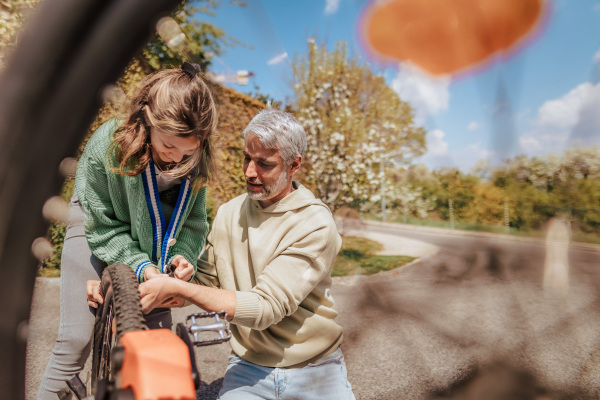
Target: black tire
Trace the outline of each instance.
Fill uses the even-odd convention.
[[[96,393],[99,382],[104,381],[104,387],[111,388],[114,374],[121,366],[123,353],[118,351],[117,345],[123,334],[127,332],[147,329],[141,308],[137,280],[133,271],[129,266],[122,264],[112,264],[105,269],[102,276],[101,290],[104,298],[104,303],[97,311],[94,331],[92,369],[92,392]]]
[[[179,338],[185,343],[188,349],[190,357],[192,370],[192,376],[194,383],[195,389],[198,390],[200,386],[201,382],[201,378],[200,373],[197,367],[195,355],[194,346],[190,338],[187,327],[182,323],[178,323],[176,326],[176,333]]]

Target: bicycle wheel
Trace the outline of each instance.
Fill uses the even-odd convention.
[[[92,389],[93,393],[97,392],[99,385],[105,389],[112,390],[111,386],[122,362],[122,353],[118,352],[117,344],[123,334],[127,332],[147,329],[141,309],[137,280],[133,271],[129,266],[122,264],[112,264],[105,269],[102,276],[101,289],[104,299],[104,304],[97,310],[94,332],[92,369]]]

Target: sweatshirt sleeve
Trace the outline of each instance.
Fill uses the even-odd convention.
[[[293,314],[304,300],[324,278],[330,275],[332,265],[340,245],[340,238],[334,226],[324,225],[298,240],[270,262],[258,278],[256,284],[250,292],[236,291],[236,310],[232,323],[258,330],[263,330],[279,322],[285,317]]]
[[[76,185],[78,197],[84,211],[84,221],[87,240],[93,254],[108,264],[121,263],[129,265],[136,273],[139,281],[143,281],[143,273],[148,266],[154,266],[148,254],[144,253],[140,248],[139,242],[131,237],[131,225],[116,218],[108,183],[108,172],[104,163],[104,158],[107,154],[102,142],[103,137],[92,137],[86,146],[77,173],[77,179],[85,184]],[[106,129],[106,123],[93,135],[106,135],[101,129]]]
[[[206,208],[206,189],[202,188],[197,194],[192,195],[193,204],[187,217],[181,226],[177,241],[171,250],[170,254],[172,254],[171,259],[177,255],[181,255],[194,266],[194,273],[197,273],[197,260],[201,250],[204,246],[209,226],[207,221]]]

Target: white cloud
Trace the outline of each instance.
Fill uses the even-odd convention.
[[[600,83],[595,85],[587,82],[578,86],[562,97],[558,99],[548,101],[539,108],[536,118],[533,122],[531,130],[519,138],[519,142],[521,151],[531,155],[538,155],[553,152],[561,152],[574,142],[585,144],[597,143],[600,139],[600,117],[597,112],[600,108]]]
[[[441,167],[449,167],[454,165],[453,159],[450,155],[448,148],[448,144],[445,140],[445,132],[438,129],[434,129],[426,133],[427,153],[421,157],[421,162],[425,163],[430,169]]]
[[[593,59],[594,64],[599,64],[600,62],[600,49],[594,54]]]
[[[600,83],[594,85],[584,100],[579,113],[579,118],[576,124],[573,128],[569,140],[569,145],[573,145],[586,146],[600,144]]]
[[[427,74],[412,64],[406,63],[401,63],[398,73],[392,83],[392,87],[402,100],[409,102],[415,111],[415,124],[424,126],[427,116],[436,114],[448,108],[450,76],[435,77]]]
[[[490,161],[494,155],[494,152],[482,147],[481,142],[476,142],[471,144],[457,152],[456,156],[457,162],[459,168],[464,171],[468,171],[472,169],[478,161],[485,160]]]
[[[445,133],[439,129],[435,129],[428,132],[426,136],[428,154],[432,156],[437,157],[448,155],[448,143],[444,139]]]
[[[267,65],[274,65],[279,63],[282,62],[287,59],[288,55],[287,52],[284,52],[272,58],[268,61],[267,60]]]
[[[468,129],[470,131],[475,131],[479,129],[480,127],[479,123],[478,123],[474,121],[470,123],[469,122]]]
[[[326,0],[325,13],[326,14],[331,14],[336,13],[339,7],[339,4],[340,0]]]

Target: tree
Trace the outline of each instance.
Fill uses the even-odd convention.
[[[597,194],[600,187],[600,151],[599,147],[578,148],[567,149],[563,155],[550,154],[546,156],[529,158],[523,155],[515,157],[493,171],[493,179],[494,185],[503,189],[511,204],[510,225],[522,229],[540,228],[553,217],[558,216],[571,222],[573,227],[588,232],[594,232],[600,225],[600,212]]]
[[[411,185],[404,185],[398,186],[394,185],[390,186],[390,190],[385,193],[388,204],[394,209],[398,210],[402,214],[404,223],[406,223],[408,215],[420,218],[426,218],[429,212],[433,210],[434,207],[435,197],[428,198],[424,197],[423,188]]]
[[[308,39],[308,53],[295,57],[292,65],[294,78],[294,99],[290,107],[307,132],[308,147],[305,166],[306,183],[314,190],[315,194],[333,210],[341,206],[352,203],[357,199],[368,199],[378,195],[383,177],[379,166],[392,158],[401,163],[408,163],[414,157],[422,154],[425,149],[425,130],[414,125],[412,108],[397,95],[385,82],[384,78],[373,73],[368,65],[355,56],[349,56],[344,42],[337,43],[333,51],[328,51],[324,45],[318,46],[313,39]]]
[[[178,25],[185,37],[176,39],[177,46],[167,44],[163,38],[157,34],[153,40],[148,43],[143,53],[143,57],[153,69],[177,67],[184,61],[192,61],[200,65],[202,70],[206,72],[214,57],[223,54],[226,47],[232,47],[243,44],[238,40],[230,36],[222,29],[206,21],[199,20],[198,16],[203,14],[213,16],[221,2],[217,0],[203,0],[197,1],[189,0],[181,3],[173,14],[173,18]],[[235,5],[246,6],[244,2],[236,2]]]
[[[38,4],[40,0],[0,0],[0,67],[4,65],[7,54],[10,52],[16,43],[18,34],[31,10]]]
[[[469,219],[471,210],[475,196],[475,187],[478,182],[478,178],[471,175],[465,175],[459,170],[455,168],[441,168],[434,171],[434,175],[438,178],[439,184],[437,198],[437,209],[444,218],[449,220],[452,224],[455,220],[465,222]]]

